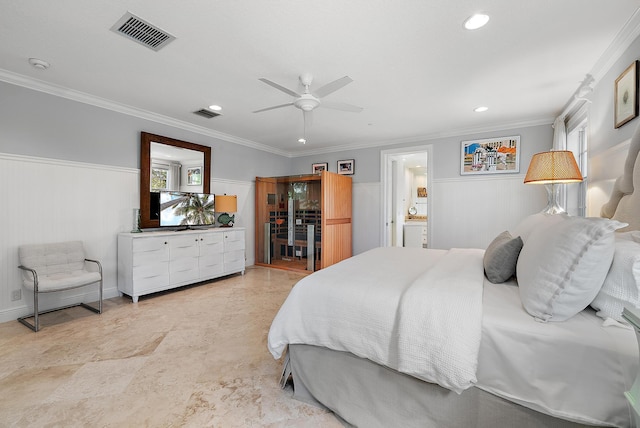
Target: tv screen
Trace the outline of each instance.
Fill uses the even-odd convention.
[[[215,222],[214,207],[214,194],[160,191],[160,227],[175,226],[196,226],[213,225]]]

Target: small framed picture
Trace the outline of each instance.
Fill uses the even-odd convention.
[[[520,136],[507,136],[505,137],[500,137],[477,140],[461,141],[460,170],[461,175],[489,174],[512,173],[519,173],[520,143]]]
[[[614,127],[618,128],[625,124],[634,118],[638,116],[638,80],[637,76],[638,70],[638,61],[634,61],[615,81],[614,90]]]
[[[324,171],[328,171],[328,163],[324,162],[326,163],[316,163],[312,164],[312,173],[315,174],[319,174]]]
[[[187,185],[202,185],[202,168],[200,167],[195,167],[191,168],[187,168]]]
[[[341,160],[337,161],[337,173],[343,175],[353,175],[355,171],[354,159],[351,159],[347,160]]]

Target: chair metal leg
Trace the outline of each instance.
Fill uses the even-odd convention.
[[[34,328],[35,326],[34,330],[36,333],[39,329],[39,316],[38,303],[38,299],[37,284],[34,288]]]

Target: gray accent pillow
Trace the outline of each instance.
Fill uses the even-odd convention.
[[[502,283],[508,280],[515,274],[518,257],[523,246],[523,241],[519,236],[514,239],[507,230],[500,234],[490,243],[485,252],[483,262],[486,277],[493,283]]]

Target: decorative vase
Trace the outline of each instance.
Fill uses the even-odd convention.
[[[131,233],[139,233],[143,231],[139,228],[140,223],[140,210],[138,209],[133,209],[133,227],[131,231]]]

